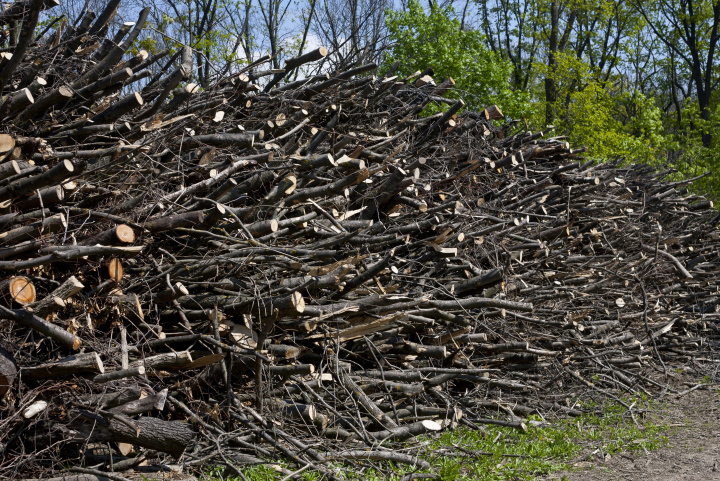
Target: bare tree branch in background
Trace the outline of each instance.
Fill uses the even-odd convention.
[[[269,52],[272,57],[272,64],[275,69],[280,69],[281,29],[291,3],[289,0],[260,0],[259,5],[265,28],[264,32],[267,36],[267,40],[269,44]]]
[[[327,59],[331,70],[339,70],[354,65],[378,61],[382,52],[387,48],[387,36],[385,22],[385,10],[393,5],[389,0],[318,0],[322,3],[316,8],[311,30],[318,38],[321,44],[326,45],[331,52]]]
[[[298,56],[301,56],[306,45],[307,41],[308,34],[315,14],[315,9],[317,4],[317,0],[309,0],[309,12],[305,15],[305,19],[302,37],[298,51]],[[297,79],[298,73],[299,75],[299,70],[296,70],[293,77],[293,80]]]
[[[236,37],[236,42],[233,51],[237,51],[238,47],[242,47],[245,59],[249,63],[253,61],[252,44],[252,40],[250,28],[250,20],[252,5],[252,0],[244,0],[241,2],[236,3],[234,11],[231,11],[229,4],[224,6],[226,13],[232,27],[230,30]],[[241,5],[244,14],[240,22],[235,16],[241,11]],[[230,64],[229,62],[223,70],[226,74],[229,70]]]

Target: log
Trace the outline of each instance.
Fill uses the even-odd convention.
[[[119,284],[123,277],[124,271],[121,260],[114,257],[105,262],[105,263],[102,267],[102,278],[109,279]]]
[[[88,406],[97,407],[101,409],[110,409],[141,398],[144,394],[140,388],[135,386],[136,387],[126,387],[114,392],[105,392],[98,394],[93,394],[83,395],[79,397],[79,401],[83,403],[83,405]]]
[[[0,154],[4,154],[11,151],[15,148],[15,140],[11,135],[7,134],[0,134]]]
[[[168,217],[151,220],[145,223],[144,228],[154,234],[178,228],[188,228],[200,223],[203,221],[204,216],[202,211],[194,211],[186,213]]]
[[[15,114],[18,111],[34,103],[34,96],[29,88],[25,88],[17,92],[6,97],[0,108],[0,118],[4,118],[7,116]]]
[[[70,160],[65,159],[54,166],[45,172],[41,174],[20,179],[5,186],[0,188],[0,200],[7,200],[16,198],[52,184],[56,185],[61,183],[66,179],[76,172],[75,166]]]
[[[111,412],[128,416],[132,415],[143,414],[154,410],[161,411],[163,410],[167,400],[168,392],[166,388],[160,392],[120,405],[111,409]]]
[[[0,282],[0,296],[7,307],[10,307],[14,305],[27,306],[35,302],[36,296],[36,290],[34,285],[30,279],[22,276],[15,276],[4,279]]]
[[[39,91],[47,86],[48,84],[47,80],[41,77],[38,77],[33,80],[31,84],[26,87],[28,91],[33,97],[32,103],[34,103],[34,96],[38,94]]]
[[[100,374],[93,378],[93,382],[97,384],[101,384],[117,380],[124,379],[128,377],[139,376],[143,376],[146,372],[144,366],[140,365],[133,368],[124,369]]]
[[[257,135],[250,133],[242,133],[238,134],[228,133],[226,134],[212,134],[195,136],[189,139],[186,139],[184,145],[190,148],[195,148],[206,145],[221,148],[227,147],[244,148],[248,148],[253,146]],[[262,140],[260,137],[258,140]]]
[[[415,343],[409,341],[405,341],[393,349],[393,352],[412,354],[425,357],[444,359],[447,355],[447,350],[445,346],[426,346]]]
[[[284,345],[278,344],[271,344],[267,347],[269,353],[274,357],[278,359],[295,359],[299,357],[302,353],[302,349],[295,346]]]
[[[205,230],[212,228],[216,224],[222,219],[226,217],[228,212],[225,207],[220,204],[215,204],[214,206],[203,214],[204,215],[202,223],[198,224],[196,228]]]
[[[35,315],[29,311],[24,309],[12,310],[0,305],[0,318],[10,319],[26,327],[28,327],[57,341],[67,347],[77,350],[82,343],[81,339],[67,331],[62,329],[57,326],[46,321]]]
[[[76,428],[81,436],[91,442],[121,442],[154,450],[167,453],[178,458],[196,437],[189,424],[179,421],[167,421],[150,417],[141,417],[131,422],[138,427],[134,430],[125,423],[117,419],[113,418],[108,421],[99,416],[89,415],[90,418],[96,421],[93,426],[80,426]]]
[[[260,237],[278,231],[279,222],[275,219],[269,219],[271,220],[261,221],[245,226],[250,233],[255,237]]]
[[[34,223],[8,231],[0,233],[0,245],[14,244],[31,239],[35,239],[43,235],[52,234],[67,227],[67,221],[64,214],[60,213]]]
[[[431,420],[423,420],[411,424],[399,426],[389,430],[370,432],[377,440],[385,440],[404,441],[411,438],[431,433],[440,431],[443,427],[436,422]]]
[[[192,363],[193,357],[189,351],[180,351],[182,352],[165,353],[147,357],[129,364],[131,369],[143,366],[147,372],[153,371],[181,369]]]
[[[448,290],[453,294],[458,295],[477,289],[494,284],[501,281],[503,277],[501,269],[493,269],[482,274],[463,281],[457,281],[448,286]]]
[[[49,264],[61,261],[69,261],[92,256],[115,255],[120,255],[131,256],[142,252],[142,246],[134,247],[89,246],[48,246],[40,249],[41,257],[18,261],[0,261],[0,269],[13,270],[20,270]],[[33,248],[39,247],[33,244]]]
[[[89,474],[67,474],[62,476],[49,478],[25,478],[18,481],[113,481],[112,479],[107,477]]]
[[[52,186],[41,189],[24,201],[16,204],[17,208],[23,210],[29,210],[35,208],[51,206],[63,202],[65,195],[64,188],[59,185],[55,186]]]
[[[371,451],[344,451],[334,456],[335,459],[366,460],[389,461],[415,466],[421,469],[430,469],[430,464],[428,462],[416,457],[390,451]]]
[[[110,106],[90,119],[96,125],[103,124],[112,123],[119,119],[119,118],[137,108],[141,107],[144,103],[142,96],[137,92],[133,92]]]
[[[315,370],[315,366],[312,364],[294,364],[296,365],[280,366],[270,366],[270,373],[276,375],[287,377],[297,374],[302,375],[314,374]]]
[[[26,381],[35,381],[49,379],[55,379],[63,377],[93,373],[102,373],[106,370],[98,354],[94,352],[89,352],[70,356],[54,362],[32,367],[21,367],[20,372],[22,379]]]
[[[484,109],[481,113],[487,120],[496,120],[503,119],[504,115],[500,109],[496,105],[492,105]]]
[[[22,174],[22,172],[29,170],[30,167],[22,163],[15,160],[8,160],[0,165],[0,180],[2,180]],[[14,140],[13,143],[14,146]]]
[[[120,224],[116,226],[101,232],[91,237],[78,242],[78,245],[127,245],[135,243],[135,231],[129,226],[125,224]]]
[[[285,415],[302,419],[305,421],[316,424],[321,429],[327,428],[328,419],[327,417],[318,412],[314,405],[302,404],[291,402],[287,402],[280,399],[268,400],[269,407],[280,410]]]

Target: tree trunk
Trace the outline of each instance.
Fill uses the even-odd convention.
[[[556,56],[558,49],[559,11],[557,2],[553,1],[550,6],[550,30],[548,50],[547,69],[548,69],[544,83],[545,85],[545,121],[546,125],[552,125],[555,120],[555,104],[557,100],[557,88],[554,76],[557,64]]]
[[[130,421],[138,427],[133,429],[125,423],[115,418],[108,420],[100,416],[90,415],[96,422],[85,425],[81,425],[77,429],[79,435],[92,442],[122,442],[155,450],[168,453],[176,457],[180,456],[189,444],[193,441],[195,434],[188,423],[177,421],[166,421],[156,418],[144,417]],[[75,429],[75,425],[70,427]]]

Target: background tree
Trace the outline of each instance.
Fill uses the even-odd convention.
[[[666,45],[673,61],[673,69],[676,70],[676,60],[683,63],[689,80],[685,96],[691,96],[694,88],[699,110],[699,116],[702,121],[698,127],[701,131],[703,147],[711,147],[712,137],[708,123],[710,121],[712,97],[718,81],[718,68],[715,64],[716,49],[720,38],[720,0],[684,0],[678,1],[656,0],[651,2],[639,1],[635,4],[656,38]]]
[[[530,108],[528,95],[518,90],[513,90],[508,82],[513,70],[511,63],[501,58],[498,54],[487,48],[483,34],[477,30],[463,30],[452,7],[443,8],[433,2],[427,13],[417,0],[409,0],[406,11],[393,11],[388,13],[387,24],[392,48],[385,57],[386,64],[399,63],[398,73],[408,75],[428,67],[432,68],[436,78],[441,80],[452,76],[456,82],[455,89],[450,95],[462,94],[469,108],[476,109],[495,103],[511,116],[521,115]]]
[[[327,60],[330,70],[340,70],[347,67],[379,61],[386,46],[387,32],[385,12],[392,4],[390,0],[313,0],[313,5],[317,2],[311,25],[311,31],[319,42],[329,49],[331,53]]]

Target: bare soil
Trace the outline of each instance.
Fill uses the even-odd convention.
[[[674,396],[666,398],[666,402],[660,412],[653,415],[657,422],[670,428],[665,434],[668,438],[667,445],[656,451],[647,453],[623,453],[603,459],[601,453],[575,464],[576,471],[561,473],[555,473],[545,481],[565,479],[569,481],[652,481],[656,480],[671,481],[697,481],[720,480],[720,391],[716,388],[699,389],[680,397]]]

